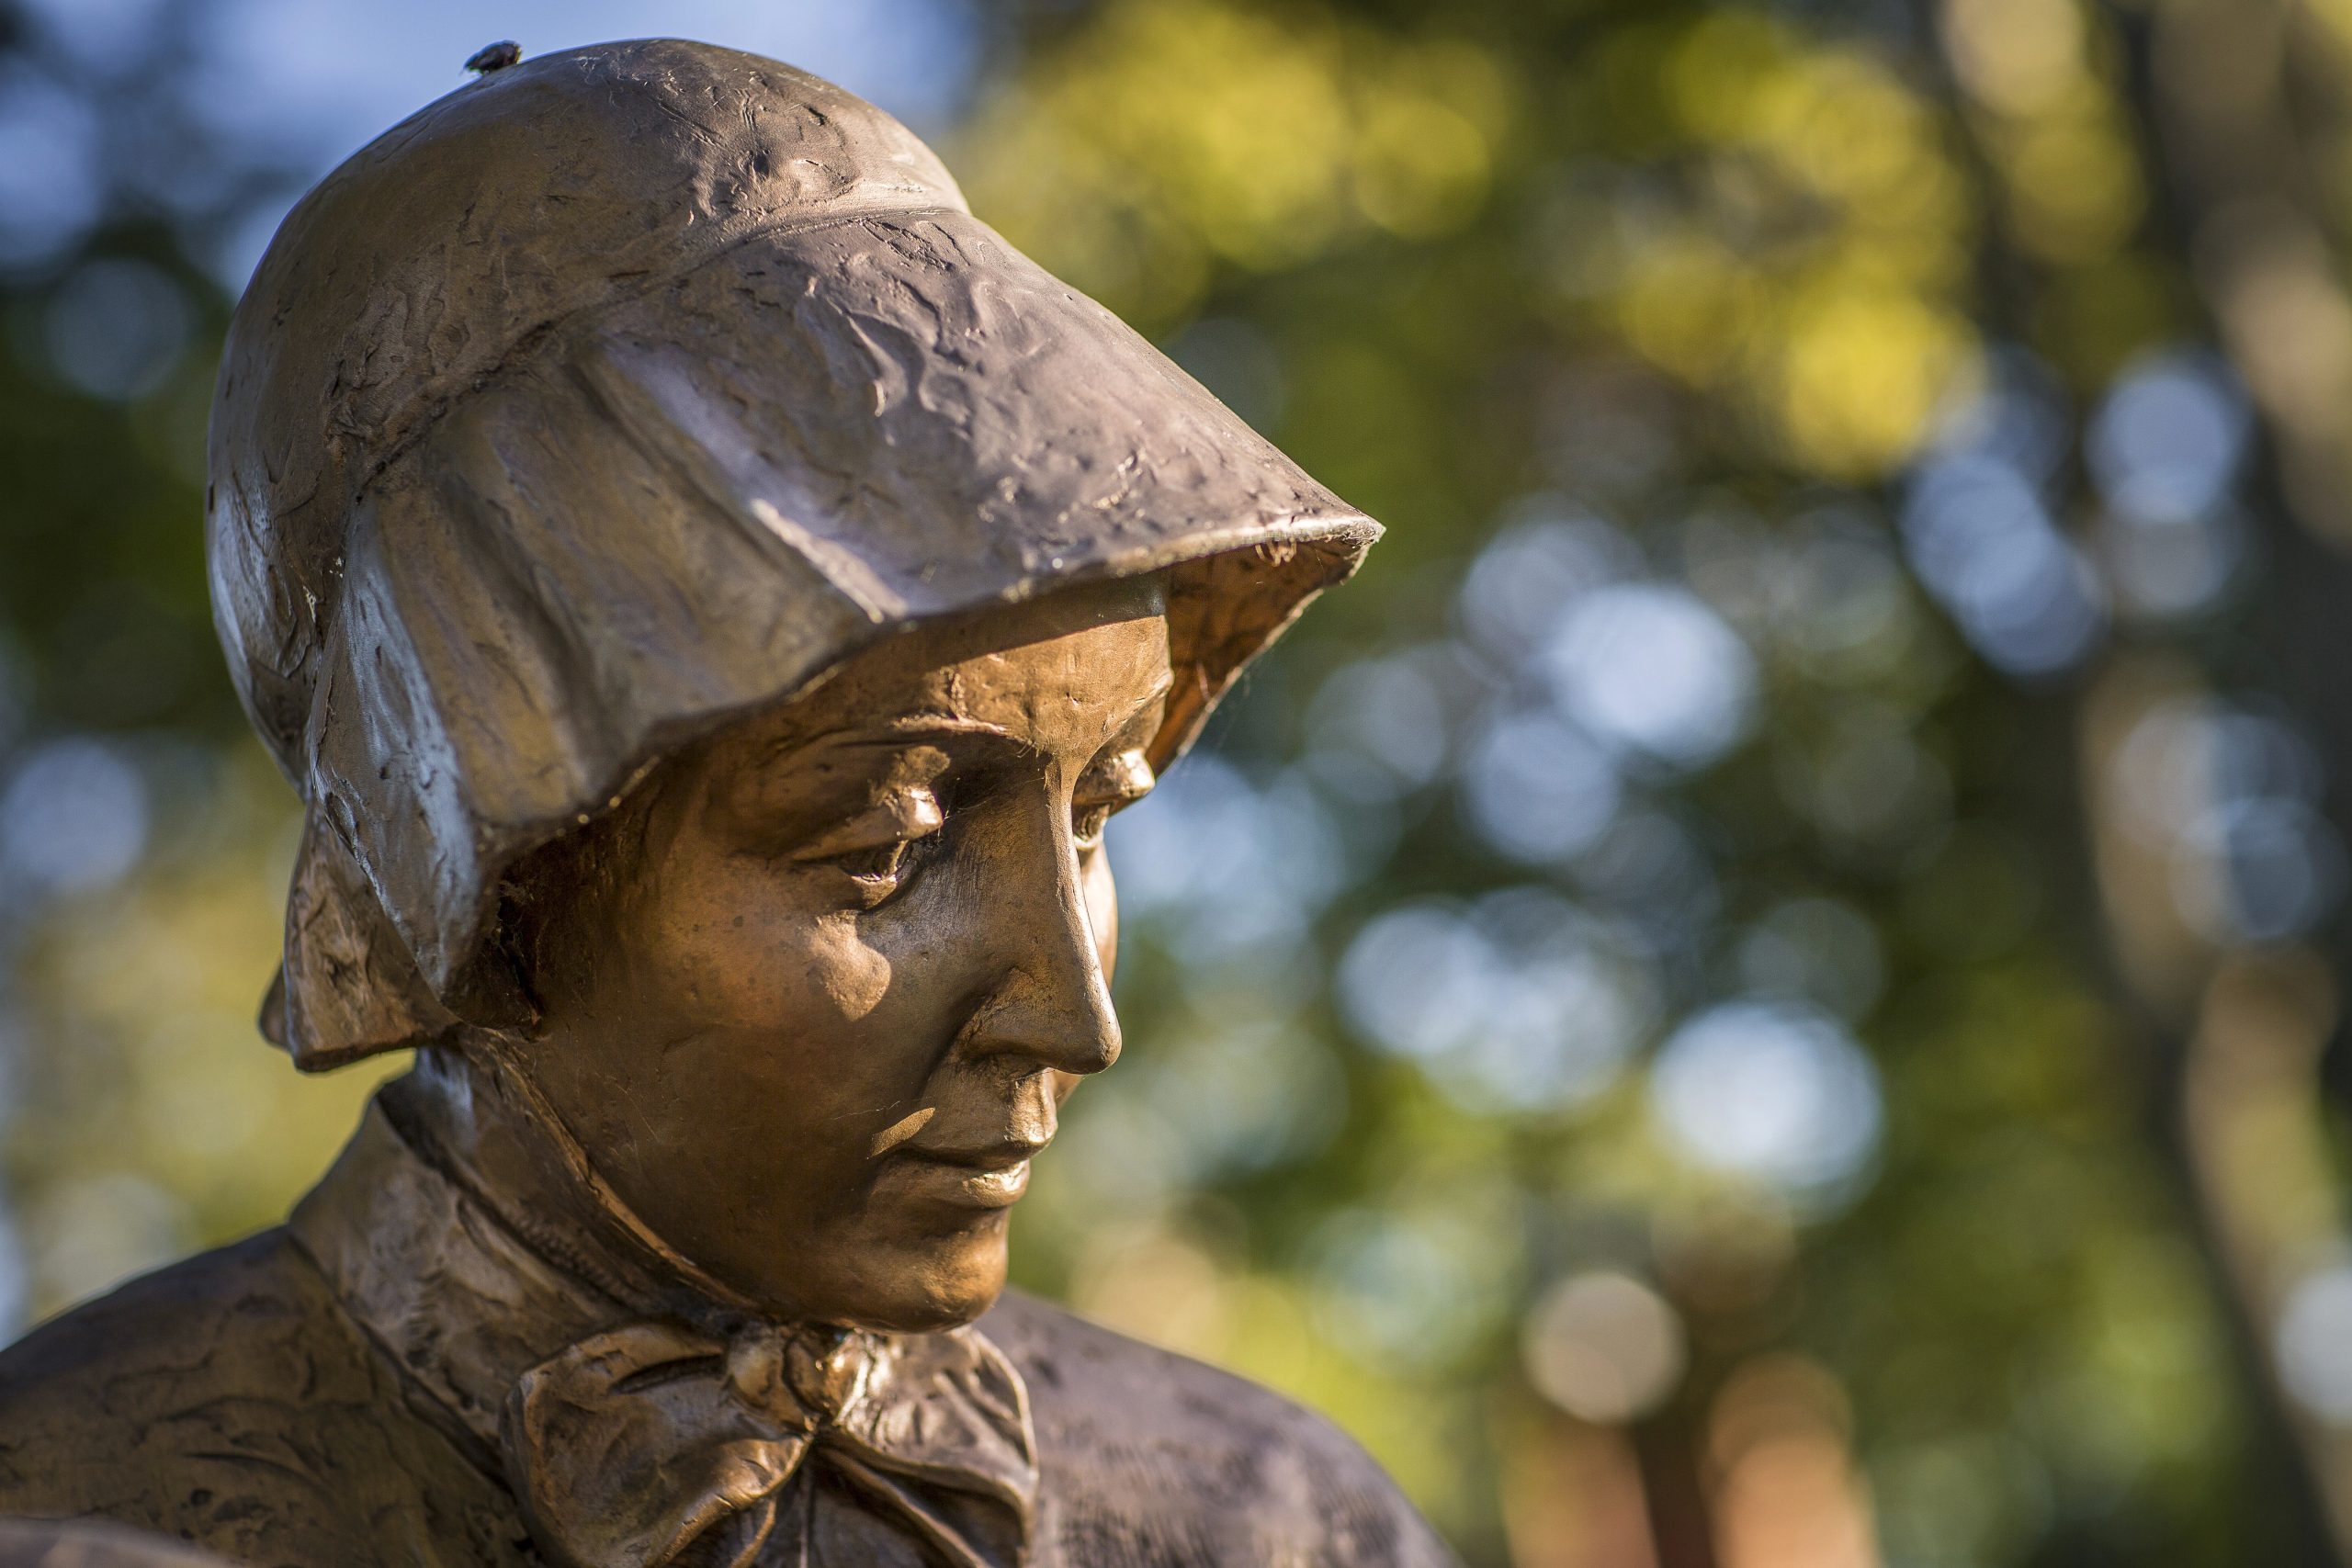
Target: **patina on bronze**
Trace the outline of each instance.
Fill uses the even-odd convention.
[[[0,1521],[0,1568],[225,1568],[221,1559],[149,1534],[106,1523]]]
[[[1109,991],[1116,919],[1102,827],[1179,755],[1238,671],[1377,534],[1110,315],[1039,271],[974,219],[928,149],[871,106],[784,65],[707,46],[657,39],[502,62],[361,152],[297,207],[233,320],[214,412],[208,534],[219,627],[248,711],[310,808],[266,1031],[312,1070],[403,1046],[419,1053],[287,1226],[132,1283],[0,1354],[0,1513],[115,1520],[254,1564],[879,1565],[1442,1563],[1447,1553],[1368,1459],[1319,1419],[1251,1386],[1004,1291],[1007,1219],[1070,1090],[1120,1051]]]

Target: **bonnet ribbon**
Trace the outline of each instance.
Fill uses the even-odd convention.
[[[997,1347],[971,1328],[903,1337],[759,1325],[723,1340],[675,1323],[648,1321],[587,1337],[522,1375],[508,1401],[502,1427],[507,1467],[535,1540],[560,1568],[740,1568],[802,1561],[809,1510],[787,1505],[786,1489],[802,1468],[814,1465],[901,1528],[945,1568],[1016,1568],[1024,1561],[1039,1478],[1024,1385]]]

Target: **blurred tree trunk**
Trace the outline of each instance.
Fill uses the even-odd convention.
[[[2112,944],[2154,1047],[2155,1139],[2184,1185],[2264,1429],[2256,1447],[2291,1463],[2299,1558],[2352,1562],[2352,1439],[2298,1407],[2279,1376],[2272,1334],[2296,1280],[2343,1243],[2345,1229],[2327,1145],[2320,1064],[2337,1025],[2344,975],[2308,953],[2221,954],[2171,939],[2150,942],[2148,903],[2119,884],[2120,835],[2100,829],[2102,776],[2130,714],[2147,711],[2146,683],[2224,694],[2247,685],[2284,700],[2322,758],[2328,819],[2352,825],[2352,312],[2311,150],[2314,128],[2298,118],[2334,94],[2320,67],[2328,51],[2312,16],[2281,0],[2160,0],[2147,7],[2112,6],[2108,18],[2129,46],[2128,97],[2167,246],[2183,260],[2199,310],[2260,417],[2263,468],[2247,486],[2261,563],[2239,617],[2256,668],[2200,668],[2193,655],[2124,652],[2090,690],[2083,727],[2084,801],[2098,846]]]
[[[2293,105],[2317,86],[2289,45],[2313,24],[2281,0],[2154,0],[2149,6],[2106,5],[2098,17],[2128,44],[2123,98],[2153,188],[2158,243],[2193,280],[2194,307],[2242,379],[2262,422],[2267,470],[2248,484],[2261,558],[2243,615],[2247,641],[2269,668],[2209,670],[2188,649],[2122,646],[2080,690],[2075,766],[2085,916],[2106,928],[2111,981],[2143,1046],[2150,1142],[2173,1181],[2249,1393],[2249,1469],[2266,1472],[2294,1517],[2271,1522],[2294,1562],[2352,1563],[2352,1442],[2298,1408],[2281,1381],[2270,1341],[2293,1280],[2345,1234],[2321,1116],[2320,1066],[2344,984],[2307,953],[2230,955],[2184,925],[2159,856],[2116,827],[2110,796],[2116,753],[2135,723],[2164,703],[2251,684],[2285,698],[2323,755],[2330,820],[2352,825],[2352,318]],[[2012,313],[2007,329],[2030,341],[2050,272],[1996,221],[1986,224],[1985,298]],[[1998,187],[1997,157],[1979,142],[1975,163],[1985,189]],[[1931,37],[1949,20],[1950,0],[1920,7]],[[1963,111],[1956,118],[1982,138],[1984,121]]]

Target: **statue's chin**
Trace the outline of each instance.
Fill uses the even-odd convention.
[[[956,1301],[936,1301],[924,1303],[895,1303],[865,1315],[855,1326],[893,1333],[920,1333],[937,1332],[963,1326],[978,1319],[994,1304],[1002,1288],[999,1287]]]
[[[901,1247],[877,1248],[845,1270],[838,1255],[819,1278],[804,1274],[796,1280],[757,1283],[730,1280],[782,1320],[827,1323],[879,1332],[906,1333],[935,1332],[968,1325],[989,1312],[1006,1285],[1007,1252],[1001,1228],[994,1234],[915,1249]]]

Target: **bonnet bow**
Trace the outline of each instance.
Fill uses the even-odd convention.
[[[539,1547],[562,1568],[751,1568],[762,1562],[801,1562],[808,1512],[786,1505],[795,1477],[813,1465],[906,1531],[930,1559],[949,1568],[1016,1568],[1025,1561],[1038,1480],[1027,1393],[1017,1372],[987,1337],[968,1328],[907,1337],[756,1325],[724,1340],[674,1323],[648,1321],[587,1337],[523,1374],[509,1399],[502,1428],[510,1476]]]

